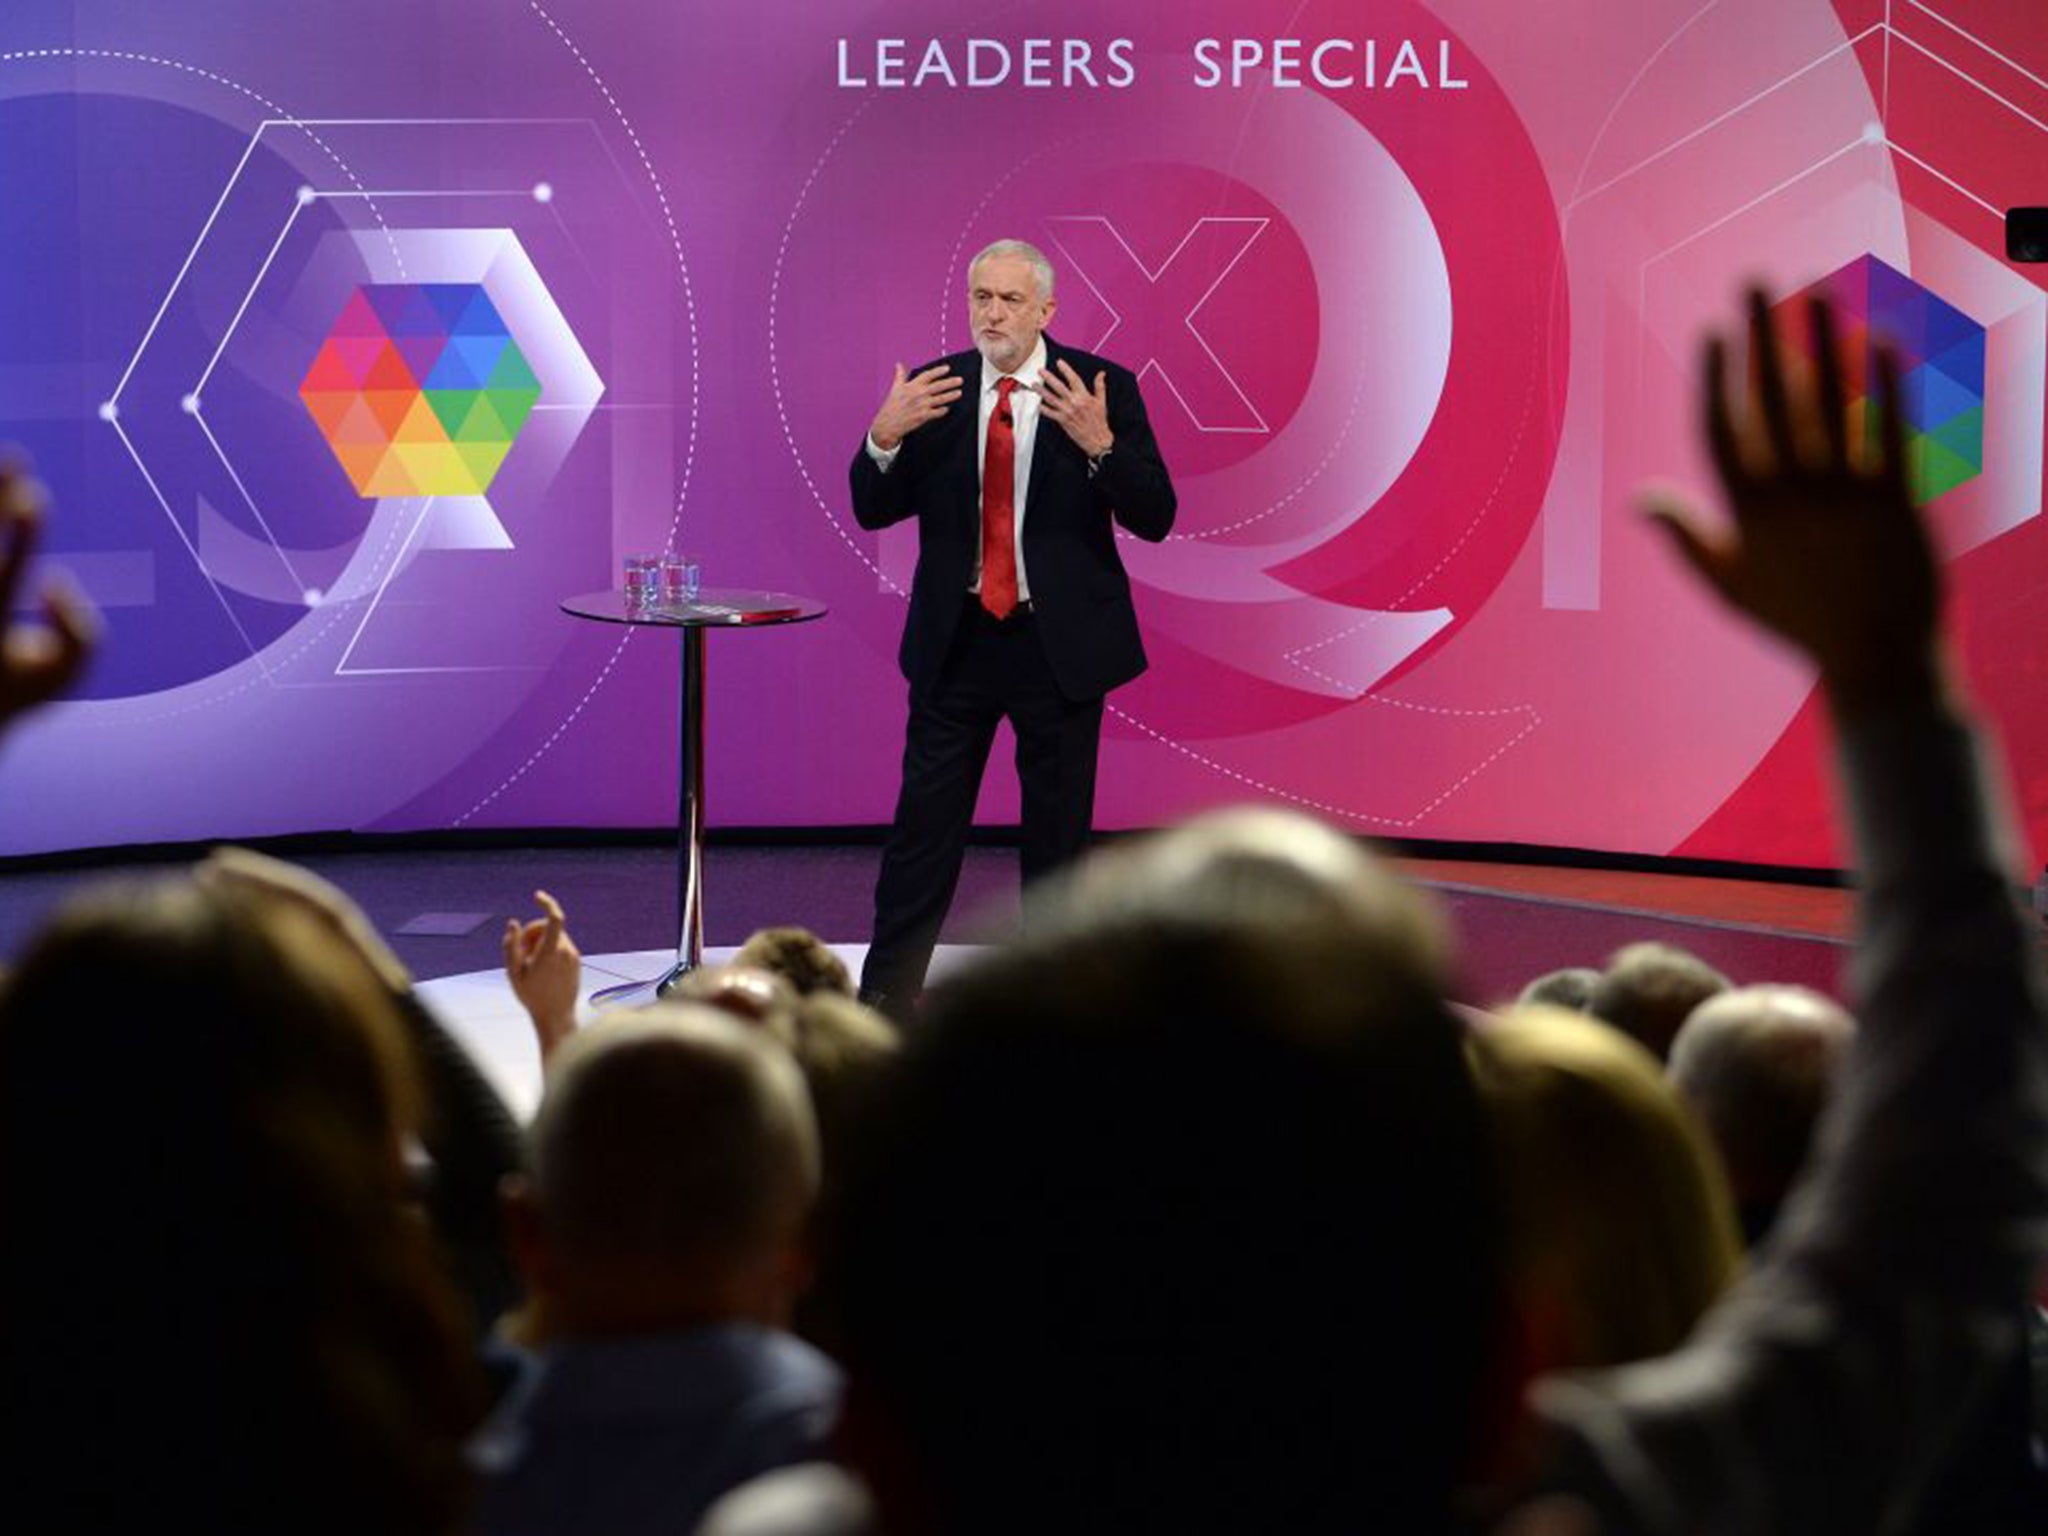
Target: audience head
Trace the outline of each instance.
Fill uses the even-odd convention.
[[[702,1004],[756,1028],[787,1048],[795,1041],[795,1012],[799,994],[786,979],[770,970],[734,962],[700,966],[681,977],[669,995],[672,1002]]]
[[[1524,1377],[1552,1369],[1611,1366],[1662,1355],[1676,1348],[1738,1271],[1742,1250],[1729,1191],[1708,1141],[1652,1056],[1615,1030],[1571,1011],[1539,1007],[1514,1011],[1473,1034],[1467,1048],[1494,1133],[1505,1198],[1510,1301],[1515,1337],[1510,1371]]]
[[[814,1229],[829,1229],[839,1194],[842,1166],[901,1047],[897,1027],[874,1009],[836,992],[820,991],[801,998],[796,1011],[792,1051],[809,1089],[817,1121],[823,1176],[813,1223]],[[839,1353],[839,1331],[828,1296],[813,1294],[801,1299],[795,1321],[795,1330],[830,1353]]]
[[[875,1079],[894,1059],[900,1047],[900,1033],[884,1015],[848,996],[832,991],[817,991],[803,997],[796,1006],[792,1052],[808,1086],[819,1123],[821,1139],[828,1147],[836,1146]],[[831,1158],[827,1157],[827,1177],[832,1177]]]
[[[1351,839],[1297,816],[1261,811],[1210,816],[1159,838],[1120,846],[1037,896],[1023,938],[938,988],[869,1119],[835,1230],[833,1275],[855,1387],[855,1443],[898,1524],[981,1531],[1354,1529],[1364,1510],[1403,1530],[1440,1520],[1468,1434],[1493,1288],[1493,1184],[1473,1088],[1441,992],[1444,952],[1433,917]]]
[[[802,1236],[819,1177],[816,1131],[801,1076],[787,1052],[759,1030],[703,1005],[666,1005],[605,1020],[579,1033],[558,1051],[531,1135],[532,1178],[507,1198],[514,1241],[533,1290],[537,1336],[644,1334],[730,1320],[783,1325],[802,1283]]]
[[[1644,942],[1625,946],[1613,954],[1590,999],[1586,1011],[1632,1037],[1661,1061],[1668,1057],[1671,1041],[1692,1010],[1705,1000],[1729,989],[1732,984],[1724,974],[1684,949],[1662,943]]]
[[[1590,967],[1569,967],[1551,971],[1532,980],[1523,987],[1516,1000],[1516,1006],[1550,1006],[1584,1013],[1588,1011],[1594,991],[1601,979],[1602,972]]]
[[[171,1510],[208,1531],[437,1531],[454,1526],[464,1487],[460,1447],[477,1414],[480,1386],[457,1304],[408,1193],[403,1146],[419,1096],[394,1000],[360,955],[303,911],[188,879],[102,889],[69,905],[30,946],[0,996],[0,1177],[6,1180],[10,1254],[0,1269],[0,1369],[8,1401],[34,1405],[0,1451],[12,1497],[80,1529],[136,1529]]]
[[[1703,1003],[1688,1019],[1673,1043],[1669,1070],[1673,1082],[1697,1112],[1720,1151],[1751,1242],[1764,1236],[1806,1160],[1819,1120],[1854,1033],[1853,1019],[1829,999],[1802,987],[1773,985],[1736,988]]]
[[[855,996],[855,985],[847,965],[811,930],[797,926],[778,926],[761,929],[751,935],[733,956],[733,964],[774,973],[787,981],[800,997],[823,992],[851,997]]]

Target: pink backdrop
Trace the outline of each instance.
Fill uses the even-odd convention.
[[[2048,832],[2041,530],[2044,300],[2039,272],[2002,261],[2000,209],[2048,199],[2048,15],[2017,0],[1610,0],[1036,5],[634,5],[625,0],[364,0],[347,29],[301,0],[188,8],[36,1],[0,22],[0,173],[34,190],[3,208],[13,361],[0,363],[0,430],[38,453],[65,507],[53,550],[108,607],[110,658],[93,686],[0,752],[0,851],[315,829],[659,824],[673,803],[674,647],[572,624],[553,602],[611,581],[622,553],[671,545],[701,554],[709,582],[783,587],[833,605],[819,625],[711,639],[713,825],[862,825],[888,817],[904,704],[893,660],[915,535],[853,526],[844,468],[894,364],[964,347],[964,260],[998,235],[1035,239],[1060,266],[1058,336],[1138,367],[1183,509],[1166,545],[1125,544],[1154,667],[1110,702],[1099,823],[1142,826],[1221,800],[1276,798],[1372,833],[1831,864],[1808,675],[1700,597],[1635,518],[1632,492],[1649,475],[1704,483],[1688,401],[1696,341],[1751,276],[1787,293],[1872,254],[1984,329],[1982,469],[1934,502],[1976,689],[2000,719],[2032,830]],[[541,375],[541,405],[482,498],[358,497],[295,394],[354,284],[482,282]],[[995,772],[982,813],[1014,817],[1014,783]]]

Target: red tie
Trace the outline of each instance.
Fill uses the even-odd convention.
[[[1018,600],[1014,537],[1014,493],[1015,435],[1010,399],[1017,380],[1007,376],[999,378],[997,402],[988,426],[982,481],[982,572],[980,599],[983,607],[996,619],[1006,619],[1014,610]]]

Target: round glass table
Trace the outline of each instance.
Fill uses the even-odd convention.
[[[663,975],[648,981],[622,984],[593,994],[591,1001],[599,1007],[640,1004],[665,996],[678,979],[702,963],[702,877],[704,825],[705,637],[710,630],[785,625],[817,619],[827,612],[826,606],[810,599],[771,591],[720,588],[701,590],[695,599],[681,604],[629,605],[625,593],[615,590],[588,593],[562,600],[561,611],[579,619],[643,628],[668,628],[681,635],[680,694],[680,738],[677,872],[679,936],[675,962]]]

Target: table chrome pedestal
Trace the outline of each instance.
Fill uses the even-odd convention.
[[[594,1007],[646,1004],[666,995],[681,977],[702,964],[705,694],[705,634],[712,629],[753,628],[805,622],[825,615],[825,606],[810,599],[767,591],[719,588],[702,590],[694,600],[677,605],[629,606],[624,593],[606,590],[565,599],[560,605],[563,612],[590,621],[678,631],[681,637],[677,892],[679,936],[674,964],[660,976],[649,981],[624,983],[592,994]]]

